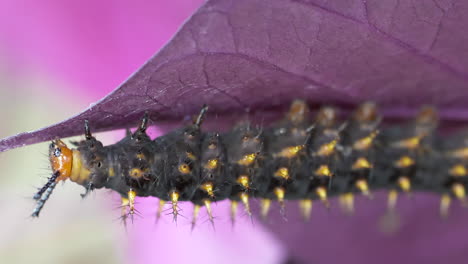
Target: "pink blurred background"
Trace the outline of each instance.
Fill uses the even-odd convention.
[[[203,3],[199,0],[153,1],[149,2],[114,0],[97,1],[25,0],[0,0],[0,103],[2,107],[0,114],[0,138],[46,126],[79,112],[114,89],[164,45],[190,15]],[[58,187],[38,220],[28,218],[34,204],[31,198],[36,188],[44,183],[49,174],[47,156],[47,142],[0,154],[0,166],[2,173],[0,180],[0,191],[6,199],[0,200],[0,208],[3,217],[0,232],[0,259],[5,263],[217,263],[280,263],[286,254],[279,242],[260,225],[254,225],[244,215],[233,230],[230,225],[227,205],[223,202],[215,206],[216,232],[209,223],[203,213],[194,232],[190,232],[189,220],[179,218],[178,225],[173,224],[169,215],[155,224],[154,213],[157,207],[157,199],[139,199],[137,208],[144,217],[136,219],[134,225],[130,225],[127,234],[119,220],[118,197],[106,191],[99,191],[82,201],[79,195],[83,191],[81,187],[68,183]],[[122,132],[98,134],[98,138],[109,144],[122,137]],[[191,207],[184,204],[183,209],[187,218],[191,218]]]

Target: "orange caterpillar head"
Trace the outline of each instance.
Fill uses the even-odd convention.
[[[49,158],[52,170],[59,173],[59,175],[56,181],[66,180],[71,176],[72,172],[73,155],[73,151],[67,147],[67,145],[62,141],[56,138],[49,146]]]

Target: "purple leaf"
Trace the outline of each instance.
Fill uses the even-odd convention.
[[[347,106],[369,99],[377,101],[388,116],[406,116],[416,107],[427,102],[438,106],[444,120],[468,120],[466,104],[468,97],[468,48],[468,36],[464,31],[468,23],[465,13],[468,9],[468,3],[464,1],[453,3],[442,1],[336,1],[332,3],[325,1],[240,1],[210,0],[193,15],[170,42],[122,85],[109,95],[77,116],[43,129],[14,136],[0,141],[0,151],[61,137],[83,134],[83,120],[88,119],[96,132],[134,125],[147,109],[158,122],[179,120],[184,116],[195,113],[204,102],[210,105],[210,112],[220,115],[243,111],[248,107],[252,109],[276,109],[275,106],[287,104],[294,98],[306,98],[312,103],[319,104],[330,103]]]

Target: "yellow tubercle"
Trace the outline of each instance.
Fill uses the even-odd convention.
[[[230,215],[232,224],[236,223],[235,222],[236,217],[238,208],[238,202],[234,200],[231,200],[230,209]]]
[[[180,195],[177,191],[174,191],[170,192],[169,196],[171,200],[172,204],[172,208],[173,212],[174,220],[177,220],[178,211],[178,207],[177,206]]]
[[[411,150],[414,149],[418,148],[420,146],[421,138],[422,137],[417,136],[415,137],[413,137],[395,142],[392,145],[393,147],[398,148],[403,148]]]
[[[389,194],[388,195],[387,206],[389,211],[394,211],[396,207],[398,196],[398,191],[394,190],[390,190]]]
[[[130,214],[133,215],[135,210],[134,204],[135,206],[135,199],[137,195],[135,191],[132,189],[130,189],[127,194],[128,202],[129,200]]]
[[[178,167],[178,171],[183,174],[188,174],[192,171],[191,170],[188,164],[184,163],[182,165],[181,163]]]
[[[316,155],[321,156],[323,157],[328,156],[334,153],[335,152],[335,148],[338,142],[337,140],[333,140],[330,142],[322,145],[316,153]]]
[[[351,214],[354,212],[354,197],[353,193],[345,193],[339,197],[339,200],[342,208],[346,213]]]
[[[321,186],[320,186],[316,188],[316,193],[319,198],[326,207],[329,208],[329,203],[327,197],[327,189],[325,187]]]
[[[237,163],[240,165],[245,166],[249,166],[254,163],[257,155],[256,153],[252,153],[250,154],[244,155]]]
[[[218,159],[210,159],[210,161],[209,159],[205,165],[205,168],[210,170],[214,170],[215,169],[218,167],[218,163],[219,163]]]
[[[366,180],[364,179],[360,179],[356,181],[355,185],[361,192],[361,193],[369,198],[372,198],[371,192],[370,192],[368,184]]]
[[[207,182],[203,184],[202,184],[200,188],[204,191],[212,198],[214,198],[214,188],[212,183],[211,182]]]
[[[404,176],[400,177],[399,177],[398,181],[398,185],[401,189],[401,190],[405,192],[409,192],[411,189],[411,182],[409,178]]]
[[[204,199],[203,202],[206,208],[207,213],[209,217],[210,222],[213,224],[213,218],[211,206],[211,201],[208,199]]]
[[[328,166],[329,165],[320,165],[320,166],[316,171],[315,169],[315,174],[319,176],[323,176],[330,177],[332,176],[332,174]]]
[[[411,158],[410,157],[405,155],[406,156],[403,156],[398,160],[395,162],[395,166],[399,168],[406,168],[411,166],[415,164],[415,161]]]
[[[295,146],[292,146],[284,148],[278,153],[274,156],[288,158],[293,158],[297,156],[298,154],[304,147],[303,145],[299,145]]]
[[[365,158],[363,157],[359,157],[352,166],[353,171],[354,170],[365,169],[369,169],[373,167],[371,163]]]
[[[465,187],[460,183],[456,183],[452,184],[452,191],[457,199],[461,202],[463,206],[467,206],[466,194]]]
[[[467,175],[467,171],[465,167],[461,164],[457,164],[450,168],[449,173],[451,175],[455,177],[463,177]]]
[[[378,131],[374,131],[366,137],[360,139],[356,141],[353,145],[353,149],[360,151],[366,150],[370,148],[371,147],[374,140],[378,133]]]
[[[244,187],[245,189],[249,189],[249,177],[246,175],[240,175],[237,179],[237,183]]]
[[[290,178],[289,173],[289,171],[287,167],[282,167],[278,169],[274,174],[274,176],[285,179],[286,180],[288,180]]]

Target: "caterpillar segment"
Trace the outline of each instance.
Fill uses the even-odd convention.
[[[466,187],[468,183],[468,131],[462,131],[456,135],[440,136],[437,132],[439,118],[434,108],[424,106],[409,122],[388,127],[383,125],[376,104],[369,102],[363,103],[345,120],[341,119],[336,108],[324,105],[312,119],[307,104],[301,100],[295,100],[283,119],[266,128],[259,128],[247,122],[238,123],[231,131],[224,133],[202,131],[202,125],[208,109],[205,105],[191,123],[153,140],[146,133],[149,120],[146,112],[134,133],[128,131],[126,136],[116,144],[105,146],[91,134],[90,124],[85,120],[85,139],[73,144],[77,147],[72,149],[59,139],[52,141],[49,147],[49,153],[52,175],[44,186],[33,196],[37,204],[31,216],[38,216],[58,182],[69,180],[85,187],[86,194],[96,189],[106,188],[118,192],[122,198],[122,217],[124,221],[137,212],[135,203],[136,197],[159,197],[159,206],[155,217],[160,217],[166,203],[170,204],[174,220],[180,215],[179,202],[189,201],[194,204],[192,227],[196,225],[200,209],[205,206],[210,222],[214,222],[212,203],[227,199],[231,201],[231,221],[235,222],[239,204],[243,206],[247,215],[252,215],[251,199],[259,199],[261,218],[266,219],[270,210],[276,206],[285,217],[287,200],[297,200],[303,220],[310,220],[313,200],[317,200],[329,208],[329,197],[339,196],[339,201],[344,212],[351,214],[354,210],[354,198],[357,193],[371,198],[374,190],[385,189],[389,191],[388,210],[396,210],[398,194],[419,191],[441,194],[440,215],[447,216],[452,198],[467,206]]]

